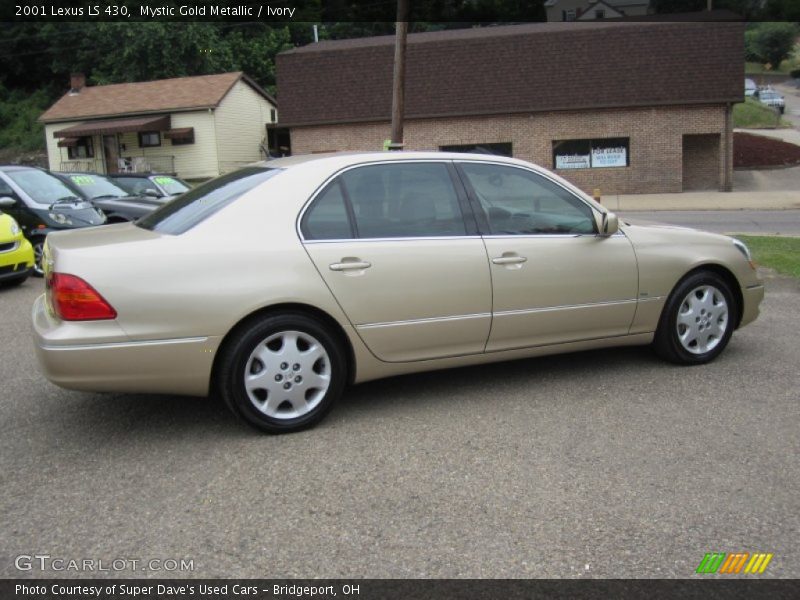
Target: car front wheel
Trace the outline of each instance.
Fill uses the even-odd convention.
[[[34,256],[34,265],[31,272],[35,277],[43,277],[44,275],[42,260],[43,262],[43,257],[45,238],[35,238],[30,241],[33,248]]]
[[[728,284],[714,272],[699,272],[689,276],[678,284],[668,299],[661,317],[653,345],[657,353],[664,359],[680,364],[703,364],[712,360],[722,352],[728,343],[735,327],[737,309],[733,295]]]
[[[284,314],[258,318],[236,331],[220,353],[217,383],[220,393],[230,409],[254,427],[270,433],[292,432],[313,426],[321,420],[342,393],[346,377],[346,362],[339,343],[327,328],[316,320],[302,314]]]

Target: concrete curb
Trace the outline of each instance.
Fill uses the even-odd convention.
[[[777,210],[800,209],[800,190],[794,191],[746,192],[695,192],[628,195],[610,195],[602,197],[601,203],[611,211],[654,211],[755,210]]]

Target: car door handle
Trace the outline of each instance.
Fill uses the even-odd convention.
[[[365,269],[371,267],[371,263],[366,261],[349,261],[347,262],[333,263],[329,265],[330,270],[335,271],[360,270]]]
[[[527,257],[514,255],[512,256],[505,256],[497,257],[492,259],[492,263],[500,265],[514,264],[523,263],[527,261]]]

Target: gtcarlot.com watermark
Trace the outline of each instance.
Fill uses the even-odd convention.
[[[194,571],[194,559],[153,558],[149,559],[131,558],[115,558],[109,559],[87,558],[75,558],[55,557],[48,554],[22,554],[15,557],[14,564],[17,570],[21,571],[80,572],[113,572],[136,571],[167,572],[189,572]]]

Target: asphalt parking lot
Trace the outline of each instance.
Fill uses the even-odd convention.
[[[771,277],[760,320],[736,333],[727,351],[710,366],[685,368],[664,364],[642,348],[600,351],[397,378],[353,387],[319,428],[279,438],[261,435],[239,423],[215,400],[141,395],[103,395],[60,390],[38,373],[29,336],[29,308],[43,287],[41,280],[30,280],[18,289],[0,289],[0,391],[0,577],[91,576],[98,573],[18,571],[14,557],[39,553],[68,560],[192,559],[195,570],[181,573],[124,570],[103,576],[279,577],[690,577],[706,552],[769,552],[775,555],[763,577],[800,577],[800,353],[800,282]]]

